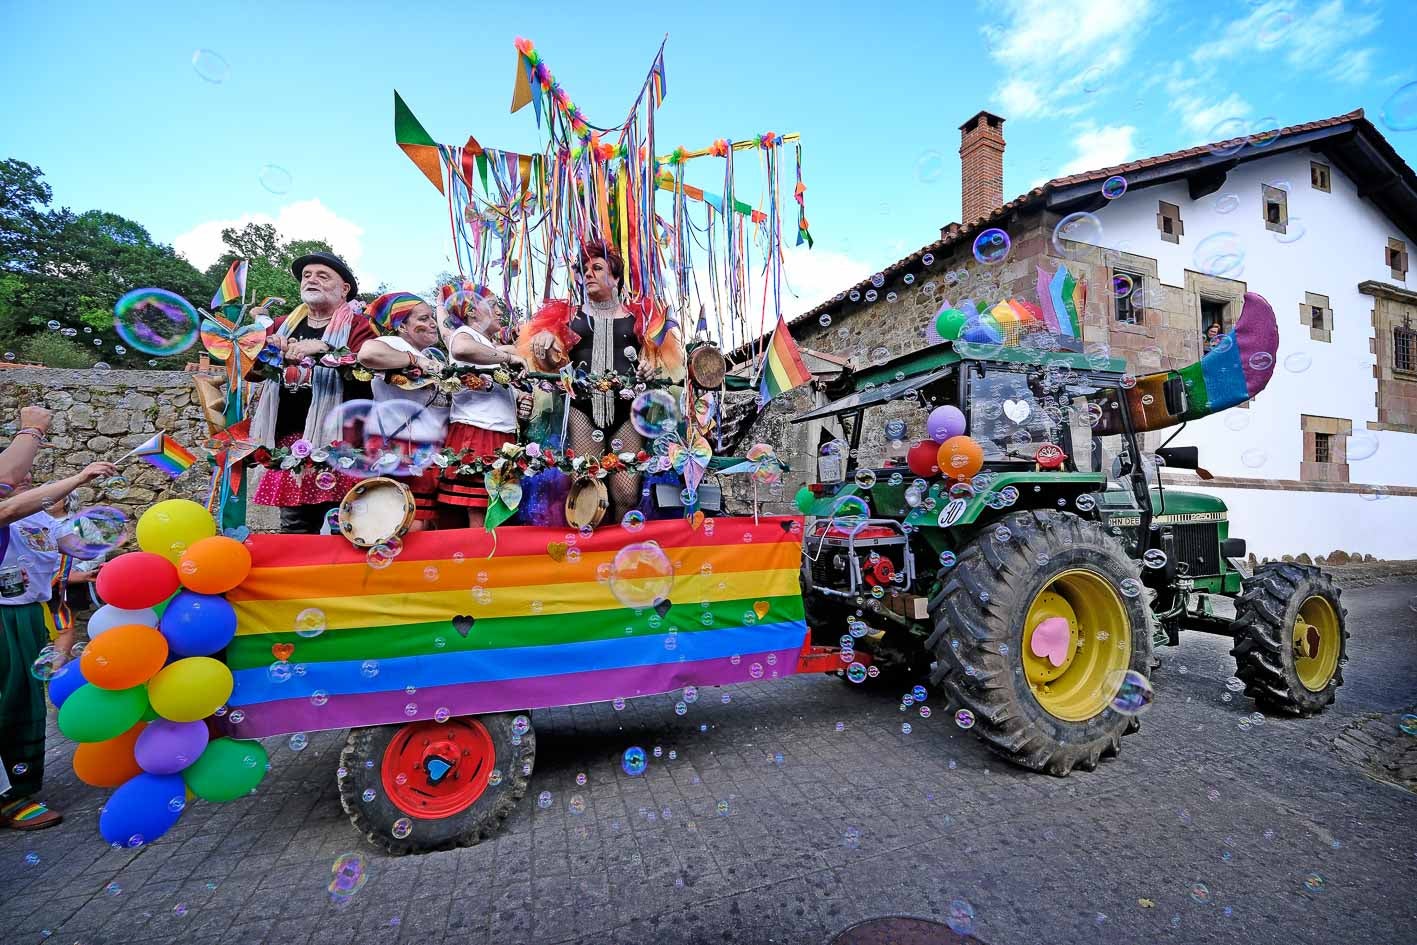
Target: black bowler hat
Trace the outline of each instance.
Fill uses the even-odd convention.
[[[292,264],[292,271],[297,281],[301,280],[303,268],[311,264],[322,264],[336,271],[350,287],[346,297],[346,301],[354,300],[358,293],[357,281],[351,271],[342,259],[332,254],[323,252],[315,252],[298,257]]]

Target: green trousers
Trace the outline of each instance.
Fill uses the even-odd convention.
[[[0,606],[0,758],[6,767],[12,786],[5,799],[10,801],[38,793],[43,776],[46,709],[44,684],[32,675],[31,670],[42,649],[49,641],[44,619],[44,603],[31,603],[15,606]]]

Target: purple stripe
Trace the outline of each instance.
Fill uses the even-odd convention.
[[[1037,294],[1040,308],[1042,309],[1044,321],[1050,331],[1056,334],[1060,331],[1059,321],[1054,309],[1054,305],[1050,293],[1048,275],[1041,267],[1037,267]]]
[[[1273,375],[1279,343],[1277,321],[1271,307],[1265,299],[1256,293],[1246,293],[1241,314],[1234,329],[1240,362],[1248,397],[1253,397],[1265,388]]]
[[[764,679],[796,673],[799,648],[743,654],[736,665],[728,658],[658,664],[588,672],[423,688],[410,695],[401,690],[353,695],[332,695],[324,705],[317,706],[307,699],[288,699],[240,707],[245,716],[239,725],[231,724],[229,714],[218,721],[232,737],[251,738],[432,719],[440,708],[455,716],[583,704],[669,692],[688,686],[714,686],[753,681],[752,668],[757,663]],[[405,710],[410,703],[417,707],[411,715]],[[777,658],[775,664],[767,663],[769,656]]]

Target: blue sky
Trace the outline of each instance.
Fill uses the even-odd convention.
[[[958,125],[982,107],[1006,117],[1005,199],[1049,177],[1206,142],[1222,120],[1274,118],[1286,126],[1364,107],[1375,122],[1388,96],[1417,77],[1417,28],[1408,2],[1277,0],[1217,3],[1168,0],[1014,0],[989,3],[720,3],[705,11],[664,4],[297,3],[275,4],[43,3],[0,0],[8,41],[0,75],[8,94],[0,154],[40,165],[64,206],[113,210],[134,219],[205,266],[223,222],[275,219],[290,236],[324,236],[352,259],[361,280],[423,291],[451,254],[446,203],[392,143],[392,96],[397,88],[436,139],[458,144],[473,132],[487,146],[526,151],[542,143],[529,109],[510,116],[515,36],[531,37],[573,99],[600,125],[621,121],[664,34],[669,92],[656,131],[663,150],[772,131],[802,133],[808,214],[818,248],[788,264],[800,310],[934,238],[959,215]],[[1408,162],[1417,166],[1417,130],[1388,136]]]

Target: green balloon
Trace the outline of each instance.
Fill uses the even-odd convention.
[[[804,515],[811,514],[815,501],[815,497],[808,486],[803,486],[796,492],[794,501],[796,508]]]
[[[958,338],[967,320],[964,313],[956,309],[951,308],[942,310],[936,317],[935,328],[942,340],[952,341]]]
[[[246,795],[260,783],[264,776],[268,762],[268,755],[260,743],[253,740],[237,740],[229,738],[219,738],[211,741],[196,762],[181,772],[187,787],[197,796],[210,802],[227,802]]]
[[[67,737],[80,743],[104,741],[122,734],[139,722],[149,707],[145,685],[119,690],[108,690],[86,683],[65,699],[58,713],[58,728]]]

